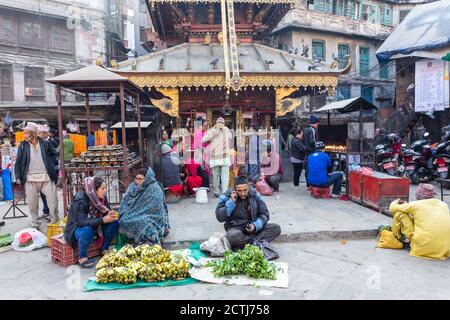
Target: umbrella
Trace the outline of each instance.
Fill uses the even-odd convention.
[[[442,60],[446,61],[450,61],[450,52],[448,53],[444,56],[443,55]]]

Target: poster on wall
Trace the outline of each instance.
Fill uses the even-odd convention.
[[[416,67],[415,76],[415,112],[422,112],[443,111],[445,107],[444,68],[444,61],[440,60],[422,60],[416,62],[415,67]]]

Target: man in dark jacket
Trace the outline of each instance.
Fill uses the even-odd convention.
[[[294,186],[299,186],[299,183],[304,161],[305,160],[306,148],[302,141],[303,136],[303,132],[300,128],[294,133],[295,137],[291,140],[290,154],[291,162],[293,166],[294,176],[293,183],[294,181]]]
[[[263,200],[261,195],[253,188],[249,188],[248,179],[244,176],[240,176],[235,179],[235,189],[228,191],[219,198],[219,202],[216,209],[216,217],[219,222],[225,222],[224,226],[226,231],[226,236],[228,240],[233,248],[242,248],[247,244],[251,244],[256,240],[260,241],[264,240],[270,242],[280,235],[281,231],[280,226],[272,223],[268,223],[269,219],[269,212],[267,206]]]
[[[315,151],[315,144],[319,141],[318,128],[319,124],[319,120],[315,115],[311,115],[309,120],[309,124],[303,131],[303,143],[306,148],[306,157],[307,157]],[[305,172],[305,176],[307,180],[307,186],[308,188],[309,186],[308,179],[307,179],[308,171],[308,167],[306,163]]]
[[[58,205],[56,184],[58,177],[57,171],[55,165],[57,153],[48,141],[42,139],[37,136],[38,125],[29,121],[24,131],[24,139],[18,147],[15,169],[16,183],[25,186],[25,191],[30,213],[32,217],[32,227],[39,228],[41,223],[38,220],[40,192],[46,196],[52,223],[56,223],[58,220],[57,209]]]

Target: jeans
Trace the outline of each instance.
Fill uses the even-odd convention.
[[[43,215],[49,215],[50,211],[48,205],[47,206],[47,201],[45,196],[42,192],[41,195],[40,193],[41,199],[43,203]]]
[[[271,223],[267,223],[260,231],[255,233],[249,234],[242,229],[237,227],[228,229],[226,233],[226,237],[230,243],[233,248],[242,248],[247,244],[251,244],[255,240],[265,240],[269,242],[273,241],[273,240],[279,236],[281,232],[281,227],[277,224]]]
[[[302,172],[303,167],[303,163],[292,163],[294,172],[293,183],[294,181],[294,186],[299,186],[300,177]]]
[[[343,178],[343,174],[340,172],[335,172],[329,175],[327,184],[323,185],[312,185],[315,187],[323,188],[330,187],[332,184],[333,186],[332,194],[339,195],[341,191],[341,187]]]
[[[94,239],[96,232],[93,227],[88,226],[83,227],[75,229],[75,237],[78,242],[79,258],[87,258],[88,249],[90,245]],[[117,221],[107,224],[102,224],[101,226],[104,238],[101,250],[103,251],[109,249],[110,244],[113,239],[118,233],[119,225]]]
[[[228,190],[229,184],[229,171],[230,167],[228,166],[216,166],[212,168],[213,178],[214,193],[217,195],[221,194],[220,193],[220,182],[222,185],[222,193],[224,193]]]

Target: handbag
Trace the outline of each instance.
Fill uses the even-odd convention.
[[[264,176],[261,176],[256,183],[256,190],[262,195],[267,196],[271,196],[273,192],[271,188],[265,180]]]

